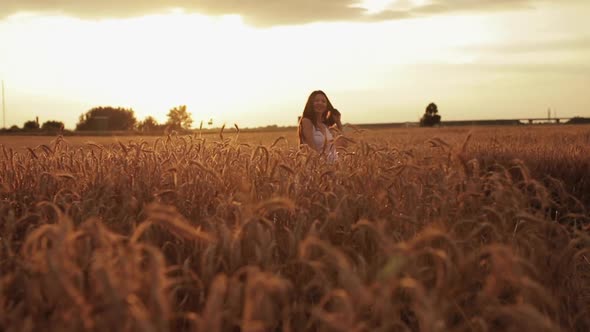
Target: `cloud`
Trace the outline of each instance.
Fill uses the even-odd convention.
[[[459,48],[460,51],[475,52],[489,54],[517,54],[528,53],[551,52],[590,52],[590,35],[571,38],[536,41],[523,41],[516,43],[497,44],[477,45],[472,45],[464,46]]]
[[[426,5],[416,8],[416,12],[427,14],[434,14],[450,12],[467,11],[490,11],[503,10],[526,9],[534,8],[534,5],[544,2],[545,1],[521,0],[480,0],[476,1],[468,0],[442,0],[438,1],[433,1]]]
[[[529,8],[550,0],[431,0],[417,6],[415,1],[405,0],[396,0],[387,10],[369,16],[366,9],[359,6],[360,0],[123,0],[1,0],[0,5],[0,18],[20,12],[44,12],[57,13],[89,19],[132,17],[165,12],[172,9],[182,9],[186,12],[192,12],[210,15],[225,15],[238,14],[242,16],[246,23],[257,26],[295,25],[315,22],[338,21],[354,21],[359,22],[391,20],[463,11],[507,10]],[[579,1],[581,0],[561,0],[565,2]]]

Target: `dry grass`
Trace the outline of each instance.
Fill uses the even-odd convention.
[[[0,328],[4,331],[541,331],[590,331],[590,246],[587,183],[590,130],[584,127],[560,127],[569,131],[521,128],[491,129],[413,129],[389,131],[353,131],[347,148],[340,151],[340,161],[327,165],[320,154],[294,148],[294,133],[257,138],[227,130],[214,137],[170,136],[147,141],[125,139],[115,143],[76,144],[60,138],[24,149],[4,148],[0,152]]]

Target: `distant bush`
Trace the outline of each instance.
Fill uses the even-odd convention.
[[[35,130],[39,129],[39,124],[37,121],[31,120],[24,123],[23,128],[25,130]]]
[[[575,117],[571,119],[565,124],[590,124],[590,118],[579,117]]]
[[[110,131],[121,131],[132,130],[135,126],[137,122],[132,109],[127,109],[118,107],[114,108],[115,107],[96,107],[90,110],[86,113],[80,116],[78,124],[76,126],[76,130],[83,131],[93,131],[97,130]]]
[[[438,113],[438,109],[436,104],[434,103],[430,103],[426,108],[424,114],[420,120],[420,126],[423,127],[430,127],[438,125],[440,125],[441,118],[442,117],[436,113]]]
[[[193,121],[192,114],[187,111],[187,105],[182,105],[172,108],[167,115],[168,119],[167,124],[168,128],[172,130],[179,130],[183,129],[187,130],[191,128]]]
[[[139,122],[137,126],[139,131],[144,132],[153,132],[157,131],[161,129],[163,130],[163,126],[158,124],[157,120],[151,116],[149,116],[144,119],[144,121]]]
[[[63,122],[51,120],[49,121],[44,122],[40,129],[42,129],[46,131],[59,131],[64,129],[64,125]]]

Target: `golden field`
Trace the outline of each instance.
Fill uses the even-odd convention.
[[[0,331],[589,331],[590,323],[590,126],[526,126],[522,127],[416,128],[348,131],[337,163],[327,164],[321,154],[297,148],[295,132],[237,133],[235,129],[208,135],[152,137],[0,137]]]

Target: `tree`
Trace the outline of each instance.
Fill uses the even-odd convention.
[[[133,110],[119,107],[116,108],[108,106],[109,107],[96,107],[81,115],[78,123],[76,126],[76,130],[131,130],[135,127],[137,121]]]
[[[64,129],[64,125],[63,122],[50,120],[51,121],[48,121],[44,122],[40,129],[42,129],[46,131],[59,131]]]
[[[174,108],[169,111],[168,115],[168,120],[167,124],[171,127],[169,128],[177,130],[180,129],[190,129],[193,121],[192,118],[192,114],[187,112],[187,108],[185,104]]]
[[[434,103],[430,103],[426,108],[424,114],[420,120],[420,126],[423,127],[431,127],[436,125],[440,125],[441,116],[436,113],[438,113],[438,109],[436,104]]]
[[[35,130],[39,129],[39,124],[37,121],[31,120],[30,121],[26,121],[23,126],[23,129],[26,130]]]
[[[157,121],[151,116],[149,116],[144,119],[144,121],[138,123],[138,129],[143,132],[150,132],[158,129],[159,125]]]

